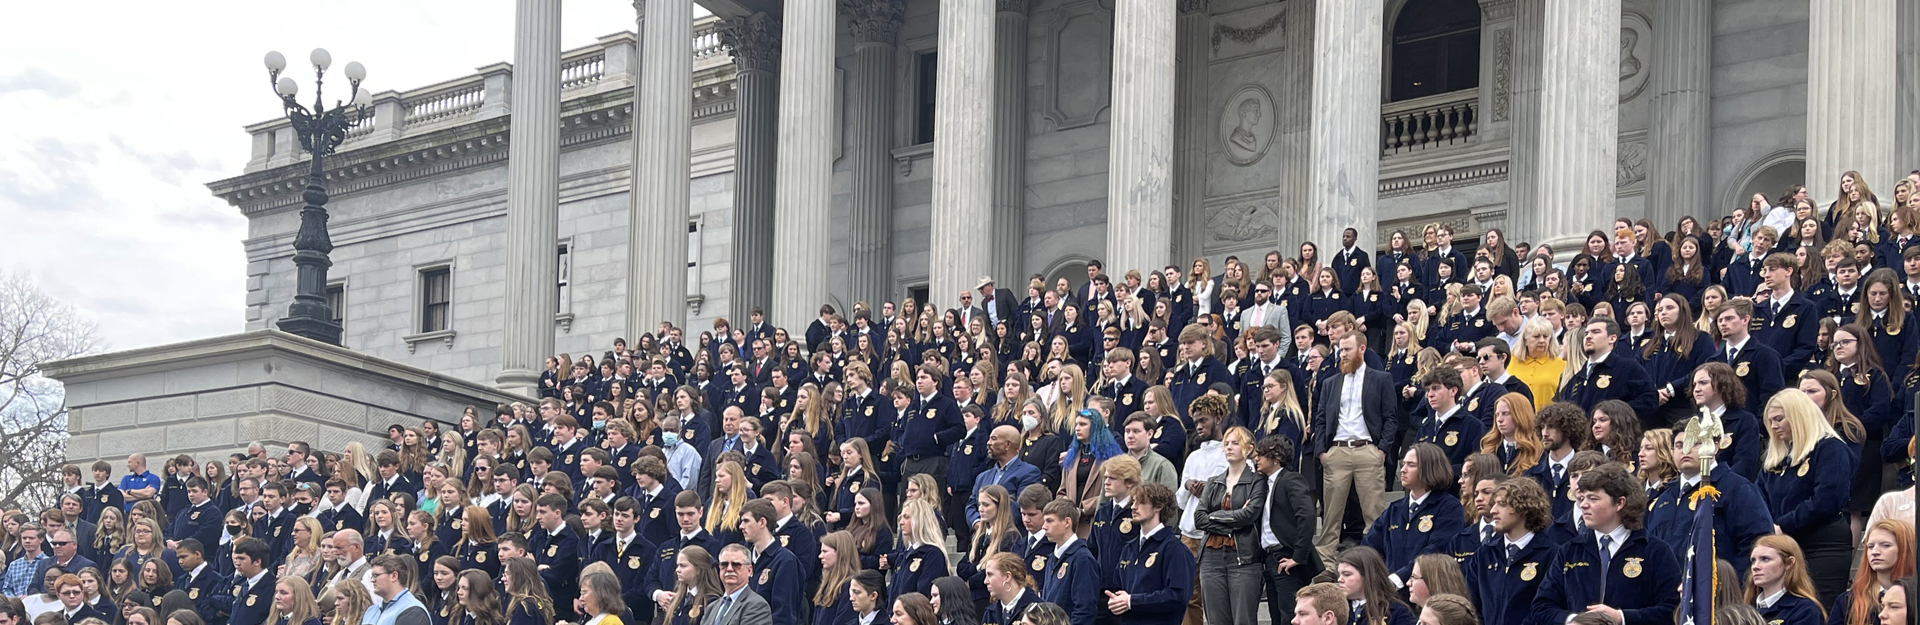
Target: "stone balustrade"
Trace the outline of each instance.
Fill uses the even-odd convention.
[[[1476,137],[1479,124],[1479,102],[1477,89],[1468,89],[1382,105],[1382,156],[1392,156],[1472,142]]]
[[[473,74],[414,89],[376,93],[369,118],[350,130],[340,151],[362,148],[499,117],[511,113],[512,66],[506,62],[481,67]],[[560,77],[563,101],[613,94],[629,96],[640,72],[635,33],[621,32],[599,38],[594,44],[562,52]],[[727,89],[715,83],[731,83],[731,57],[718,34],[719,18],[708,16],[695,21],[693,28],[695,98],[703,102],[714,99],[710,92]],[[257,123],[246,128],[253,137],[252,157],[244,170],[250,173],[283,166],[305,160],[289,122],[283,118]],[[706,109],[731,108],[716,102],[707,102]]]

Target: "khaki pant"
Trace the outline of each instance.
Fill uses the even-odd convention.
[[[1197,564],[1204,547],[1204,539],[1195,539],[1182,536],[1181,541],[1193,554],[1196,565],[1192,596],[1181,625],[1205,625],[1205,616],[1203,608],[1202,593],[1200,589],[1199,568]]]
[[[1322,498],[1323,520],[1316,546],[1324,562],[1335,562],[1344,515],[1350,491],[1357,494],[1365,524],[1369,526],[1385,509],[1385,456],[1383,450],[1374,445],[1360,447],[1333,447],[1326,452],[1322,460],[1323,476],[1323,491]]]

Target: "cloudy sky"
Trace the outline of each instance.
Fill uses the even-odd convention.
[[[134,348],[242,331],[246,223],[237,210],[209,194],[205,183],[241,174],[251,143],[242,126],[281,115],[260,61],[265,51],[278,49],[299,66],[315,46],[331,50],[336,71],[348,61],[361,61],[370,71],[365,86],[375,92],[417,87],[471,73],[475,67],[512,59],[512,0],[340,0],[312,3],[205,0],[186,4],[108,0],[104,2],[14,3],[0,22],[0,271],[23,273],[43,289],[98,321],[111,349]],[[563,32],[565,48],[584,46],[603,35],[634,28],[634,10],[629,0],[566,0]],[[311,70],[290,71],[310,94]]]

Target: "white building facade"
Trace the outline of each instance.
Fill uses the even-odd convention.
[[[715,317],[742,318],[755,306],[797,332],[821,305],[917,298],[945,306],[983,274],[1017,290],[1027,275],[1079,277],[1094,258],[1114,272],[1282,250],[1291,257],[1307,239],[1331,253],[1343,228],[1356,227],[1363,245],[1440,221],[1466,240],[1495,227],[1517,241],[1568,243],[1618,216],[1645,217],[1670,230],[1683,214],[1708,219],[1803,182],[1825,203],[1847,169],[1882,187],[1920,164],[1920,64],[1915,49],[1920,3],[1889,0],[762,0],[703,0],[715,17],[693,18],[692,0],[641,0],[638,28],[573,51],[559,50],[559,0],[516,0],[516,58],[440,84],[375,96],[374,114],[327,163],[333,244],[330,286],[348,349],[526,394],[546,354],[596,352],[671,319],[695,332]],[[306,161],[285,119],[252,125],[253,157],[242,175],[209,185],[249,218],[247,329],[272,328],[294,296],[292,249]]]

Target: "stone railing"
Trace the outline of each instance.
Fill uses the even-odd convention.
[[[511,113],[512,66],[504,62],[480,67],[475,73],[424,87],[376,93],[370,117],[349,131],[343,151],[499,117]],[[603,36],[596,43],[562,53],[560,77],[563,99],[569,100],[613,92],[630,92],[641,76],[636,36],[632,31]],[[245,167],[248,173],[283,166],[304,159],[288,121],[278,118],[246,127],[253,136],[252,158]],[[731,75],[723,70],[730,65],[730,55],[718,36],[719,19],[709,16],[694,22],[692,42],[696,83],[710,83]]]
[[[1478,90],[1468,89],[1382,105],[1382,149],[1385,156],[1403,154],[1472,142],[1478,131]]]

